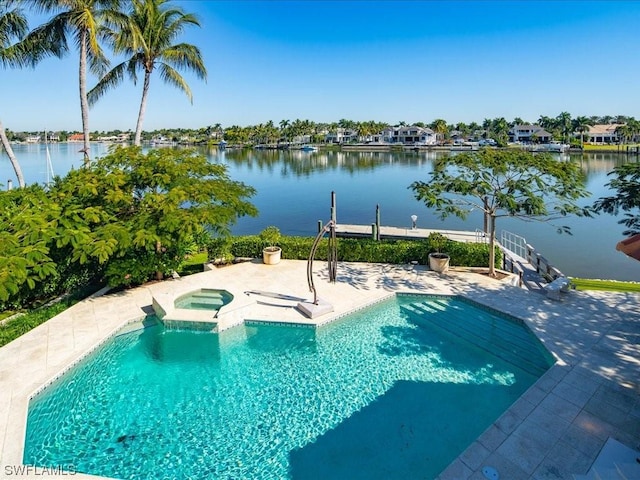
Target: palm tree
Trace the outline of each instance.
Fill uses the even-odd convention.
[[[290,120],[284,119],[279,122],[279,123],[281,134],[281,135],[284,139],[285,143],[288,143],[288,136],[290,124]]]
[[[557,123],[563,135],[566,144],[569,144],[569,135],[572,125],[572,121],[570,113],[566,112],[561,112],[556,118]]]
[[[54,32],[53,36],[47,37],[40,35],[27,35],[28,25],[25,14],[19,7],[18,2],[11,0],[5,0],[0,3],[0,65],[4,67],[16,67],[29,66],[33,67],[43,58],[50,55],[60,56],[64,51],[64,46]],[[24,187],[25,183],[21,168],[8,139],[3,125],[0,120],[0,142],[7,154],[14,170],[20,187]]]
[[[640,122],[633,117],[629,117],[627,123],[628,126],[631,139],[632,143],[637,141],[637,137],[640,132]]]
[[[121,0],[31,0],[37,10],[43,13],[52,13],[53,17],[47,22],[34,30],[34,35],[47,36],[56,35],[66,51],[68,36],[72,37],[79,50],[79,90],[84,142],[83,149],[85,165],[89,163],[90,155],[89,105],[86,85],[87,65],[92,74],[100,76],[107,70],[109,63],[98,41],[98,34],[101,25],[108,21],[124,20],[118,10]]]
[[[552,118],[543,115],[538,118],[537,124],[541,127],[546,130],[550,130],[554,128],[554,121]]]
[[[627,124],[622,124],[618,126],[617,126],[615,130],[615,134],[619,139],[619,143],[626,144],[628,140],[632,135],[631,130]]]
[[[504,146],[507,144],[508,140],[509,125],[504,117],[495,118],[492,122],[492,129],[497,140],[500,146]]]
[[[436,136],[440,142],[443,142],[445,138],[449,133],[449,129],[447,124],[445,120],[441,119],[436,119],[430,124],[430,128],[433,129],[436,134]]]
[[[192,93],[184,78],[179,74],[177,70],[187,70],[195,73],[197,77],[206,80],[207,73],[200,50],[193,45],[184,43],[172,43],[189,25],[201,26],[195,15],[186,13],[181,8],[170,5],[167,0],[133,0],[127,21],[123,23],[118,19],[109,24],[110,29],[105,31],[105,38],[109,38],[116,54],[124,54],[129,58],[108,72],[89,93],[89,102],[94,103],[109,89],[119,84],[124,77],[125,71],[136,84],[138,70],[144,71],[142,95],[135,133],[134,144],[140,146],[142,129],[151,75],[156,67],[160,72],[161,78],[167,83],[183,91],[192,103]]]
[[[2,5],[2,11],[0,11],[0,61],[3,66],[19,64],[19,58],[14,54],[10,52],[13,40],[22,38],[27,33],[27,22],[23,12],[8,2]],[[25,183],[21,168],[13,151],[8,139],[2,122],[0,120],[0,140],[8,156],[16,175],[20,187],[24,187]]]
[[[583,142],[584,137],[584,133],[589,130],[589,127],[593,124],[589,117],[583,116],[577,116],[573,121],[573,127],[574,131],[580,132],[580,139],[581,147],[583,147],[584,141]]]

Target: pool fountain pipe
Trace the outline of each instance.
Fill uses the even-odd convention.
[[[329,276],[330,282],[334,283],[337,275],[337,260],[336,237],[335,224],[334,220],[330,220],[317,235],[312,246],[308,260],[307,267],[307,279],[310,291],[314,293],[313,304],[318,305],[318,301],[317,292],[315,288],[312,274],[313,264],[313,260],[318,246],[325,233],[329,232],[328,262]]]

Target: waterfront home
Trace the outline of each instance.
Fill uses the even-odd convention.
[[[590,126],[588,131],[584,135],[584,142],[594,144],[605,144],[618,143],[619,139],[616,130],[625,124],[615,124],[601,124]]]
[[[387,128],[382,131],[380,140],[385,143],[400,143],[404,145],[413,145],[417,144],[422,145],[435,145],[437,142],[437,137],[435,132],[429,128],[414,126],[404,126],[402,127],[391,127]]]
[[[552,134],[548,132],[538,125],[526,124],[521,125],[514,125],[508,132],[510,142],[523,142],[528,143],[534,141],[534,140],[540,143],[549,143],[552,139]]]
[[[69,142],[83,142],[84,140],[84,135],[81,133],[77,133],[69,136],[67,140]]]
[[[326,134],[325,139],[326,143],[339,144],[352,142],[358,140],[358,132],[355,130],[343,128],[337,128],[335,132],[330,132]]]

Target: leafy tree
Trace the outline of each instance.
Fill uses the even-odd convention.
[[[202,228],[217,234],[227,234],[229,225],[241,216],[258,214],[255,207],[246,200],[255,193],[252,188],[228,178],[225,165],[209,163],[206,157],[187,150],[159,149],[145,153],[138,147],[118,147],[108,155],[94,162],[87,168],[72,171],[54,190],[56,201],[61,207],[59,222],[62,228],[57,241],[58,248],[72,246],[72,259],[82,264],[94,259],[106,265],[107,279],[111,285],[125,285],[144,282],[155,272],[157,277],[178,267],[184,258],[185,249],[191,244],[194,235],[199,235]]]
[[[625,212],[624,217],[617,222],[627,227],[627,230],[623,231],[623,235],[631,236],[640,233],[640,212],[629,213],[640,208],[640,163],[627,163],[617,167],[608,174],[615,177],[605,186],[617,191],[615,195],[608,196],[599,198],[594,204],[594,208],[596,212],[603,212],[617,216],[620,212]]]
[[[55,239],[57,230],[57,215],[59,211],[56,205],[51,203],[45,191],[36,185],[20,189],[0,192],[0,262],[0,304],[26,286],[32,290],[38,282],[55,273],[56,267],[50,253],[52,239]]]
[[[490,149],[483,149],[476,152],[466,152],[462,154],[443,158],[437,161],[428,181],[415,181],[409,188],[413,190],[416,198],[440,213],[441,219],[453,214],[464,219],[472,208],[483,211],[488,222],[488,231],[490,243],[489,274],[495,276],[495,239],[496,219],[505,216],[522,218],[529,220],[550,221],[569,214],[589,216],[591,209],[577,206],[575,200],[588,195],[579,166],[572,162],[555,161],[550,155],[537,155],[524,151],[501,151]],[[559,231],[570,232],[568,227],[559,227]]]

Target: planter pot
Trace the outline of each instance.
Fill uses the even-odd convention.
[[[267,247],[263,249],[263,263],[269,265],[274,265],[280,262],[281,258],[281,247]]]
[[[450,259],[449,255],[441,253],[432,253],[428,255],[430,269],[439,273],[445,273],[449,268],[449,263]]]

